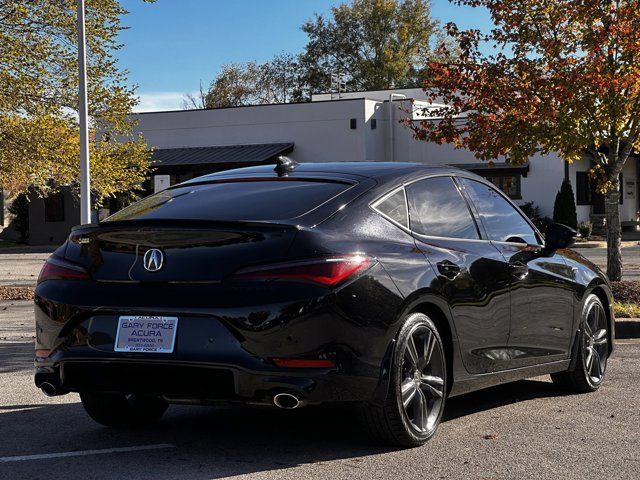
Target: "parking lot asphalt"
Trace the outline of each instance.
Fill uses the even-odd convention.
[[[32,379],[32,305],[28,302],[0,302],[0,480],[8,479],[216,479],[220,478],[259,479],[397,479],[401,478],[488,479],[581,479],[588,478],[637,479],[640,468],[640,340],[618,340],[615,356],[610,360],[605,385],[594,394],[572,395],[556,390],[547,376],[501,386],[448,400],[444,420],[435,438],[423,447],[403,451],[374,445],[364,436],[349,409],[329,408],[308,408],[291,411],[211,407],[171,406],[160,424],[140,429],[108,429],[95,424],[83,411],[76,393],[47,399],[34,387]]]
[[[627,246],[622,248],[623,266],[623,280],[640,280],[640,245],[627,243]],[[602,268],[606,273],[606,256],[607,252],[606,248],[599,247],[595,248],[578,248],[576,251]]]

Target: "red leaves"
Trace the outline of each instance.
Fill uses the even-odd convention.
[[[640,9],[637,1],[607,2],[587,0],[457,0],[460,4],[487,7],[497,27],[486,35],[476,30],[461,31],[454,23],[446,25],[447,32],[453,36],[461,52],[457,61],[445,63],[430,62],[425,71],[424,84],[430,98],[450,106],[441,119],[413,126],[416,137],[431,141],[452,143],[458,148],[470,148],[479,158],[488,159],[504,155],[518,161],[539,151],[558,151],[567,158],[574,157],[595,143],[606,144],[609,136],[613,135],[636,143],[628,126],[640,124]],[[483,41],[497,46],[497,54],[484,54]]]

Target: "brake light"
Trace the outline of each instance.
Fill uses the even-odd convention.
[[[47,280],[56,279],[62,279],[85,280],[89,279],[89,274],[83,267],[66,261],[58,257],[51,256],[45,263],[39,275],[37,282],[39,284]]]
[[[340,257],[331,257],[255,267],[240,270],[233,275],[234,280],[280,281],[292,281],[309,282],[327,286],[334,286],[371,266],[371,259],[363,255],[348,255]]]

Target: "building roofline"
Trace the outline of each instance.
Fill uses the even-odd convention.
[[[281,141],[279,142],[266,142],[244,143],[219,144],[213,145],[187,146],[165,147],[152,147],[153,151],[160,150],[164,150],[205,149],[219,148],[236,147],[262,146],[283,145],[294,145],[295,143],[291,141]]]
[[[420,86],[410,86],[408,87],[386,88],[374,90],[359,90],[340,92],[346,94],[350,94],[363,93],[372,92],[391,91],[389,92],[404,90],[418,89],[425,90]],[[322,95],[335,94],[338,92],[328,92],[315,92],[311,95]]]
[[[366,98],[344,98],[342,99],[336,99],[312,101],[305,101],[282,103],[256,104],[252,105],[243,105],[226,107],[210,108],[187,109],[177,110],[165,110],[142,112],[132,112],[132,115],[140,115],[164,113],[179,113],[190,112],[213,111],[245,108],[258,107],[263,107],[282,106],[291,105],[314,104],[336,102],[358,101],[367,100]]]

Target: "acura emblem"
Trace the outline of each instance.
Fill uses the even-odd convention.
[[[164,256],[161,250],[157,249],[150,249],[145,252],[143,259],[143,263],[144,267],[147,271],[154,272],[159,270],[162,268],[164,260]]]

